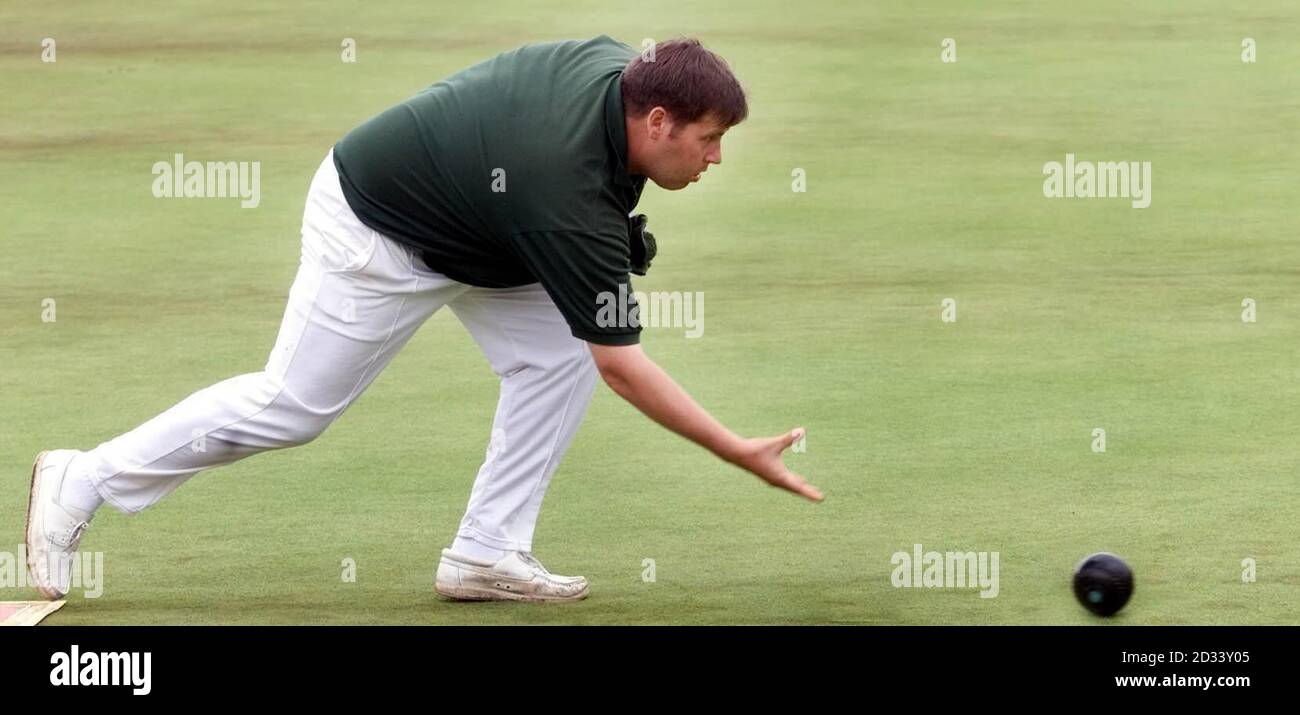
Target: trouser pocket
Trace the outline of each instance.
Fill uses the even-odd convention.
[[[361,271],[372,260],[379,240],[379,234],[362,223],[352,211],[343,195],[331,151],[319,167],[309,189],[302,225],[302,244],[304,256],[320,265],[324,271],[332,273]]]

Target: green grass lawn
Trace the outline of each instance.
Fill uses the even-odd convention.
[[[334,141],[362,120],[464,66],[528,41],[609,34],[638,48],[642,38],[694,34],[729,60],[751,94],[751,118],[726,136],[723,164],[685,192],[645,191],[661,255],[638,289],[706,293],[704,337],[689,341],[680,328],[646,330],[645,349],[721,420],[747,436],[808,427],[807,451],[786,460],[828,494],[820,506],[774,491],[654,425],[603,386],[551,488],[534,550],[553,571],[588,575],[593,596],[568,606],[448,604],[431,592],[439,550],[451,542],[486,444],[497,380],[451,312],[437,314],[360,401],[315,443],[202,474],[139,516],[101,510],[82,546],[105,554],[104,595],[91,601],[77,592],[47,624],[548,623],[621,624],[1071,624],[1095,622],[1072,600],[1068,576],[1084,554],[1107,549],[1125,557],[1137,573],[1137,595],[1114,623],[1299,624],[1300,294],[1296,167],[1300,164],[1300,9],[1291,0],[1064,4],[761,2],[736,10],[695,2],[447,3],[337,9],[239,1],[210,6],[78,2],[10,10],[0,36],[0,552],[19,548],[31,459],[41,448],[93,448],[215,381],[263,367],[299,257],[299,223],[310,176]],[[261,204],[152,198],[152,164],[180,151],[190,159],[261,161]],[[1126,199],[1044,199],[1042,166],[1069,153],[1081,160],[1153,162],[1153,204],[1134,210]],[[984,600],[972,589],[894,589],[890,556],[919,542],[927,549],[1000,552],[1000,593]],[[340,62],[341,38],[357,39],[357,63]],[[1258,41],[1258,62],[1241,62],[1242,37]],[[942,38],[957,40],[957,63],[940,62]],[[41,38],[57,40],[57,62],[41,63]],[[940,321],[943,299],[957,300],[957,322]],[[1257,559],[1258,581],[1242,583],[1244,558]],[[0,601],[34,598],[34,590],[0,589]],[[1242,299],[1257,301],[1257,323],[1242,322]],[[43,299],[56,300],[57,322],[42,323]],[[340,579],[344,558],[357,561],[356,583]],[[793,169],[806,171],[807,192],[791,191]],[[1106,430],[1106,452],[1092,451],[1094,427]],[[643,559],[655,559],[655,582],[643,582]]]

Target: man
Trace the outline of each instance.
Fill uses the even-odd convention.
[[[780,453],[803,435],[800,429],[772,438],[742,439],[717,422],[642,352],[635,315],[600,316],[601,296],[629,292],[629,271],[645,272],[654,246],[631,215],[647,178],[669,191],[684,188],[721,159],[721,137],[748,114],[744,93],[724,61],[691,39],[660,43],[651,61],[605,35],[591,40],[527,45],[464,70],[360,125],[335,146],[312,180],[303,219],[301,263],[274,348],[263,371],[235,377],[199,391],[150,421],[89,451],[53,450],[36,457],[25,533],[30,569],[41,593],[52,600],[68,593],[73,556],[95,510],[105,502],[128,514],[149,507],[200,470],[313,440],[361,394],[427,318],[446,305],[468,329],[501,381],[489,448],[454,543],[442,553],[434,588],[448,599],[576,601],[589,593],[585,578],[551,575],[531,554],[534,527],[545,490],[584,415],[599,374],[612,389],[652,419],[769,482],[816,501],[822,494],[783,466]]]

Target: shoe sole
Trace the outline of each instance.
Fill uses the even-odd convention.
[[[451,600],[462,601],[511,601],[534,602],[569,602],[583,600],[588,596],[589,589],[586,585],[580,592],[572,596],[560,597],[520,593],[480,587],[466,586],[448,586],[443,584],[435,583],[435,592],[439,595]]]
[[[35,581],[37,572],[35,567],[34,550],[32,546],[32,516],[34,507],[39,499],[37,485],[40,472],[45,457],[49,454],[48,450],[39,453],[33,464],[31,481],[29,489],[29,499],[25,523],[25,535],[24,540],[27,550],[26,558],[29,571]],[[64,594],[49,590],[39,584],[35,584],[38,591],[45,599],[53,601],[62,598]]]

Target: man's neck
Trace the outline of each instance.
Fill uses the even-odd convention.
[[[637,133],[641,128],[640,122],[630,118],[625,118],[625,135],[627,142],[627,169],[630,176],[645,176],[637,160],[639,152],[637,150],[641,143],[641,136]]]

